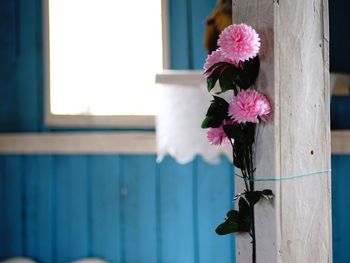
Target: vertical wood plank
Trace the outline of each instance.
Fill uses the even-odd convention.
[[[157,262],[156,207],[156,190],[155,186],[156,180],[156,167],[155,156],[142,156],[137,155],[133,156],[122,156],[122,163],[121,170],[122,174],[121,181],[121,188],[122,202],[120,219],[121,221],[121,249],[122,255],[121,262],[139,262],[141,258],[145,262]]]
[[[22,193],[23,189],[22,170],[22,156],[4,156],[2,159],[2,170],[1,174],[2,190],[3,191],[2,195],[4,199],[1,200],[2,204],[1,216],[1,229],[0,248],[1,257],[4,258],[23,254],[24,249],[23,238],[24,233],[23,222],[23,197]]]
[[[38,114],[37,109],[39,101],[38,102],[37,64],[36,66],[37,54],[37,41],[36,36],[37,27],[42,26],[36,24],[36,13],[38,5],[28,1],[20,0],[18,9],[20,21],[19,33],[19,54],[17,82],[16,88],[17,92],[17,102],[16,106],[18,109],[18,131],[36,131],[38,128]]]
[[[159,165],[159,185],[160,189],[159,193],[160,203],[160,239],[162,248],[160,262],[176,263],[179,262],[197,262],[195,256],[195,243],[193,219],[194,217],[194,207],[193,188],[194,187],[193,180],[193,163],[182,165],[177,164],[176,161],[168,156]]]
[[[202,69],[207,55],[204,46],[204,41],[205,21],[206,17],[210,14],[215,5],[216,0],[191,0],[191,24],[191,28],[192,34],[190,35],[191,39],[192,47],[192,54],[191,54],[193,62],[193,69]]]
[[[230,164],[226,158],[221,158],[221,163],[214,165],[210,165],[201,159],[198,163],[198,174],[197,178],[198,192],[198,217],[199,239],[199,262],[204,263],[220,262],[223,263],[225,262],[230,263],[234,262],[234,235],[218,236],[215,232],[216,227],[223,222],[227,212],[233,208],[233,192],[234,182],[232,164]]]
[[[328,51],[328,1],[324,0],[305,1],[235,0],[233,8],[233,14],[236,23],[247,23],[255,27],[260,34],[262,42],[261,59],[261,68],[256,86],[270,97],[273,103],[274,113],[273,119],[265,125],[259,125],[256,163],[256,178],[282,177],[322,170],[330,168],[329,90]],[[256,212],[257,248],[257,262],[332,262],[331,230],[330,178],[327,173],[294,180],[260,183],[256,183],[256,189],[272,189],[275,194],[274,205],[265,202],[257,205]],[[250,238],[237,238],[237,262],[246,262],[251,259]],[[242,181],[237,179],[237,186]]]
[[[0,260],[5,258],[6,256],[6,249],[5,244],[6,240],[5,229],[6,231],[5,220],[6,198],[5,190],[7,185],[6,184],[5,162],[5,157],[1,155],[0,156],[0,212]]]
[[[56,245],[55,252],[56,262],[68,262],[78,258],[86,257],[89,253],[89,239],[88,230],[89,224],[88,220],[89,216],[88,207],[88,196],[87,187],[88,183],[87,176],[87,160],[86,156],[56,156],[55,161],[56,173],[55,177],[56,181],[55,198],[56,215],[55,222],[56,226],[55,231]]]
[[[348,13],[350,9],[350,2],[346,0],[329,1],[329,6],[330,22],[329,20],[330,28],[330,33],[331,37],[330,46],[330,66],[331,72],[337,72],[350,73],[350,64],[347,58],[350,56],[349,50],[350,42],[350,38],[343,26],[350,24],[350,17]]]
[[[12,129],[16,128],[18,105],[16,102],[16,78],[17,50],[18,41],[17,32],[18,28],[17,19],[18,18],[17,13],[18,6],[16,1],[1,1],[0,6],[0,79],[0,97],[5,98],[0,105],[0,131],[9,131]]]
[[[348,189],[350,182],[349,174],[350,166],[350,156],[335,155],[336,156],[332,156],[332,193],[333,237],[333,262],[336,263],[346,262],[350,262],[350,255],[348,251],[349,246],[350,242],[350,224],[349,226],[350,218],[350,207],[348,201],[350,198],[350,193]]]
[[[120,184],[119,186],[120,176],[120,160],[118,156],[92,156],[88,158],[90,174],[90,182],[91,196],[89,202],[91,202],[91,225],[88,227],[91,228],[91,248],[90,255],[103,258],[110,262],[121,262],[120,239],[120,223],[119,219],[120,205]]]
[[[16,1],[1,1],[0,4],[0,73],[1,79],[7,78],[10,72],[12,72],[16,59]]]
[[[190,0],[169,0],[169,32],[170,68],[173,69],[190,69],[190,53],[189,32],[188,1]]]
[[[52,231],[53,227],[52,221],[53,213],[53,194],[52,190],[53,186],[52,178],[53,168],[53,157],[49,155],[45,156],[39,156],[25,156],[23,162],[24,168],[25,192],[24,203],[25,215],[25,229],[26,231],[24,239],[25,245],[25,255],[41,262],[53,262],[53,235]]]

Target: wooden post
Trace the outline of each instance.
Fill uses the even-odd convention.
[[[268,123],[259,125],[257,135],[256,178],[276,178],[330,169],[329,85],[328,32],[328,5],[326,0],[233,0],[233,23],[246,23],[254,27],[260,34],[262,46],[260,53],[261,68],[256,87],[269,96],[274,106],[273,119]],[[319,173],[313,175],[291,180],[268,182],[255,182],[256,190],[272,189],[275,195],[273,202],[264,201],[257,204],[255,216],[257,239],[257,263],[325,263],[332,262],[330,173]],[[238,234],[237,238],[236,257],[238,263],[251,263],[251,239],[248,235]],[[236,178],[236,192],[243,192],[241,178]]]

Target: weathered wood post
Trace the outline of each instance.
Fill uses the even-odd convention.
[[[262,45],[260,53],[261,67],[256,88],[269,95],[274,107],[273,120],[266,124],[259,125],[257,135],[256,178],[276,178],[320,171],[330,168],[329,88],[328,53],[328,7],[327,0],[233,0],[233,23],[246,23],[254,27],[260,34]],[[325,263],[332,262],[330,174],[326,172],[283,181],[255,182],[256,190],[272,189],[275,194],[273,203],[261,202],[256,205],[255,220],[257,239],[257,263]],[[237,235],[236,259],[238,263],[251,263],[251,238],[247,235]],[[236,192],[242,192],[242,179],[236,178]]]

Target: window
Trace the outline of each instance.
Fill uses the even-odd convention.
[[[48,88],[47,97],[46,121],[49,126],[122,126],[137,127],[154,126],[153,122],[156,111],[156,97],[155,74],[163,69],[163,61],[164,53],[162,43],[162,21],[161,10],[166,8],[161,0],[146,1],[142,0],[128,1],[106,0],[47,0],[46,7],[48,27],[46,28],[47,36],[47,67],[49,74],[46,84]]]

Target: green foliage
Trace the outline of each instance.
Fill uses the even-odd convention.
[[[208,69],[205,73],[209,75],[207,79],[207,86],[209,93],[214,87],[218,80],[219,82],[221,93],[230,90],[234,90],[235,94],[237,94],[237,86],[242,89],[246,89],[254,84],[258,76],[259,71],[260,63],[258,56],[254,58],[249,60],[242,63],[241,66],[237,67],[235,65],[225,62],[220,62],[214,65]]]
[[[231,139],[233,152],[233,162],[236,167],[241,169],[247,190],[239,199],[238,204],[238,210],[230,210],[227,214],[225,221],[216,228],[216,233],[220,235],[224,235],[237,232],[249,232],[255,243],[254,216],[254,205],[258,203],[262,197],[268,200],[273,199],[273,194],[271,190],[267,189],[260,191],[254,191],[254,178],[253,151],[253,146],[255,139],[255,135],[256,123],[247,122],[243,124],[237,123],[231,124],[227,124],[223,126],[226,135]],[[243,62],[238,66],[225,62],[220,62],[214,65],[205,72],[207,76],[207,87],[210,93],[213,89],[219,81],[220,91],[215,94],[223,93],[232,90],[235,96],[241,90],[245,90],[254,85],[258,76],[260,64],[259,57],[258,56],[247,61]],[[216,128],[221,126],[225,119],[229,119],[228,113],[229,103],[217,96],[213,96],[211,103],[202,124],[202,128]]]
[[[254,142],[255,132],[255,128],[256,124],[254,123],[245,123],[245,124],[225,125],[224,126],[224,130],[226,134],[229,138],[231,138],[240,143],[247,145],[252,145]]]
[[[250,232],[251,230],[252,217],[251,210],[254,206],[261,198],[265,198],[269,200],[273,198],[273,194],[271,190],[267,189],[261,191],[248,191],[244,193],[244,197],[240,197],[238,204],[239,210],[230,210],[227,214],[225,221],[216,228],[216,233],[219,235],[224,235],[237,232]]]
[[[217,96],[213,96],[214,99],[211,102],[211,104],[208,110],[205,118],[202,123],[201,127],[204,128],[210,128],[208,127],[216,128],[220,126],[222,124],[223,120],[227,118],[228,107],[229,105],[224,99]]]
[[[245,90],[247,89],[255,83],[259,73],[260,63],[259,57],[257,56],[254,58],[244,62],[243,67],[244,68],[240,68],[238,74],[235,76],[234,81],[240,88]]]
[[[239,200],[239,211],[235,210],[232,210],[228,212],[224,223],[220,224],[216,229],[216,233],[219,235],[223,235],[232,233],[237,232],[248,232],[250,231],[251,221],[250,208],[248,203],[242,196]]]

